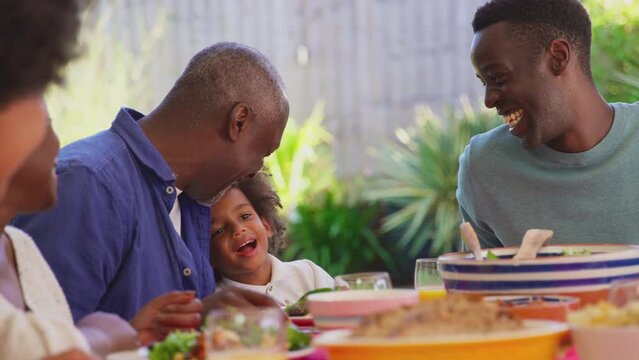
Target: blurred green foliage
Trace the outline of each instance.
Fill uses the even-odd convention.
[[[388,252],[382,247],[376,232],[375,223],[378,217],[379,210],[377,205],[362,202],[359,190],[362,185],[355,180],[348,182],[338,180],[335,171],[335,163],[330,146],[332,135],[324,128],[324,103],[319,101],[309,116],[300,125],[293,119],[289,119],[279,147],[265,162],[267,169],[271,173],[274,186],[282,200],[284,216],[288,223],[287,237],[289,245],[282,255],[283,260],[291,260],[303,258],[312,260],[332,275],[361,270],[368,264],[380,259],[389,267],[394,267],[394,263]]]
[[[265,164],[272,176],[274,186],[281,199],[285,214],[289,215],[298,204],[312,201],[314,197],[338,183],[335,173],[335,166],[331,152],[330,144],[333,139],[332,135],[323,127],[324,113],[324,103],[319,101],[310,115],[300,126],[295,119],[289,119],[280,143],[280,147],[265,160]]]
[[[339,193],[344,189],[339,187],[334,187],[324,192],[321,201],[298,204],[294,215],[290,218],[288,233],[290,244],[283,254],[283,258],[287,260],[303,258],[311,260],[323,268],[333,276],[346,273],[361,271],[368,268],[378,257],[389,269],[395,269],[395,264],[389,252],[383,247],[375,230],[375,222],[378,216],[379,209],[376,204],[358,202],[350,203],[344,200],[344,195]]]
[[[113,35],[112,12],[106,10],[96,17],[95,9],[90,7],[84,15],[83,26],[80,34],[81,56],[67,67],[65,74],[66,84],[51,88],[46,95],[47,102],[53,125],[63,145],[108,128],[120,107],[134,103],[137,110],[146,111],[152,109],[151,86],[147,68],[152,60],[151,53],[152,48],[164,34],[167,16],[161,13],[154,24],[148,26],[141,21],[135,20],[145,38],[140,41],[141,47],[138,53],[134,53]]]
[[[366,195],[368,199],[389,204],[394,211],[385,217],[381,228],[383,232],[399,231],[400,235],[397,244],[401,248],[408,249],[408,256],[415,256],[427,246],[432,257],[454,249],[460,242],[458,226],[461,221],[456,197],[458,164],[459,157],[472,136],[490,130],[502,122],[494,111],[481,106],[473,107],[466,98],[462,98],[459,109],[447,108],[442,119],[428,108],[418,108],[415,127],[405,129],[398,129],[395,134],[400,143],[389,143],[378,151],[372,151],[372,155],[381,162],[381,175],[373,181]]]
[[[639,0],[583,0],[584,5],[589,11],[591,18],[593,35],[591,61],[593,76],[598,87],[604,97],[610,102],[622,101],[627,102],[634,102],[639,100],[639,49]]]

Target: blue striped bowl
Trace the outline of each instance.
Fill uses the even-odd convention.
[[[639,278],[639,248],[628,245],[574,245],[546,246],[541,249],[536,260],[515,260],[511,258],[519,248],[496,248],[490,250],[501,259],[476,261],[470,253],[452,253],[443,255],[438,258],[438,268],[442,276],[447,291],[475,295],[516,294],[551,294],[576,296],[580,297],[582,304],[607,299],[610,284],[614,279]],[[573,251],[583,249],[589,250],[592,254],[581,256],[560,256],[564,250]],[[484,257],[488,252],[484,250]]]

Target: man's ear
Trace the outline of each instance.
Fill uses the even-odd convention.
[[[572,49],[570,45],[566,40],[562,39],[553,39],[548,46],[549,58],[549,64],[550,70],[555,76],[559,76],[566,70],[571,59]]]
[[[269,238],[273,236],[273,232],[270,223],[264,217],[260,217],[260,218],[265,229],[267,234],[268,239]]]
[[[231,110],[228,121],[229,125],[228,128],[228,135],[232,142],[236,142],[239,138],[240,134],[247,129],[248,125],[254,120],[254,114],[246,103],[240,102],[234,105]]]

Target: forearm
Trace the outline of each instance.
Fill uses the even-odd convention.
[[[108,354],[114,351],[112,342],[110,338],[101,330],[97,328],[91,327],[79,327],[80,332],[83,334],[91,350],[91,352],[101,357],[105,357]]]

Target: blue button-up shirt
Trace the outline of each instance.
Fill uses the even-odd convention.
[[[209,260],[210,209],[197,203],[184,194],[180,194],[181,226],[181,238],[172,225],[169,214],[176,200],[175,177],[168,165],[142,131],[137,122],[143,115],[133,110],[123,108],[119,112],[110,129],[71,144],[62,149],[57,160],[58,188],[58,199],[56,207],[40,214],[16,217],[13,224],[31,235],[55,273],[64,291],[76,321],[93,311],[105,311],[118,314],[126,319],[131,319],[142,306],[155,297],[173,290],[195,290],[200,298],[214,292],[214,279]]]

